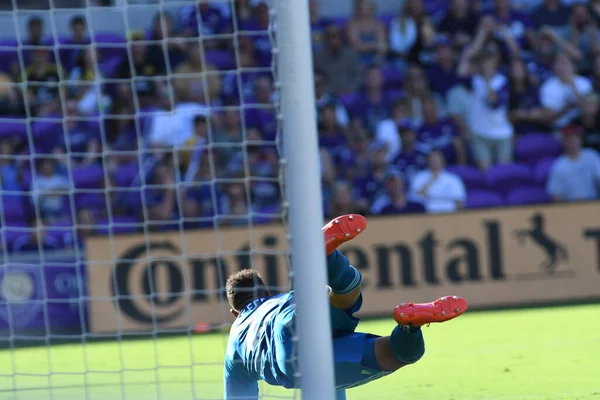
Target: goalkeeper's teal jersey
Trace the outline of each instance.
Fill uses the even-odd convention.
[[[225,360],[225,384],[226,398],[241,396],[252,398],[258,395],[258,380],[263,380],[269,384],[290,388],[294,387],[294,383],[277,364],[276,349],[285,346],[289,352],[292,346],[291,340],[293,319],[295,312],[295,307],[294,293],[289,293],[254,300],[242,309],[231,328]]]

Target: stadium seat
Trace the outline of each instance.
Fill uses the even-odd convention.
[[[213,65],[220,70],[231,70],[235,69],[235,59],[233,53],[229,51],[219,50],[212,50],[207,52],[206,51],[205,59],[206,57],[206,62]]]
[[[537,187],[524,187],[511,190],[507,196],[507,204],[512,205],[542,204],[550,202],[551,199],[544,189]]]
[[[515,152],[517,161],[532,165],[543,159],[558,156],[562,151],[562,145],[558,140],[548,134],[540,133],[532,133],[521,136],[517,139]]]
[[[113,176],[115,185],[118,187],[128,187],[132,182],[134,178],[138,175],[139,171],[139,165],[137,161],[136,161],[121,165],[116,171]]]
[[[545,185],[551,168],[554,163],[556,159],[554,158],[548,158],[540,161],[535,165],[535,179],[538,184]]]
[[[104,183],[104,170],[100,165],[96,164],[92,164],[86,166],[73,168],[72,172],[73,176],[73,181],[74,187],[78,189],[82,189],[101,188]]]
[[[403,78],[402,74],[399,70],[394,67],[390,65],[386,65],[382,67],[382,71],[384,79],[384,89],[402,89],[402,82]]]
[[[504,195],[514,188],[533,185],[534,181],[533,174],[530,168],[525,165],[516,163],[511,163],[509,164],[498,164],[490,167],[486,173],[486,180],[489,188],[501,193]]]
[[[16,40],[12,39],[2,39],[0,42],[0,72],[11,73],[12,66],[19,61],[18,50],[18,44]]]
[[[0,198],[2,202],[2,212],[4,215],[4,221],[9,224],[16,222],[23,222],[27,220],[29,216],[29,211],[27,205],[26,207],[25,198],[21,195],[16,194],[12,195],[7,194],[3,194]]]
[[[14,118],[16,119],[7,118],[0,120],[0,138],[15,138],[17,137],[23,140],[27,140],[27,120],[23,119]]]
[[[488,188],[485,178],[482,172],[478,169],[474,167],[466,165],[457,165],[453,166],[448,166],[447,171],[455,174],[459,176],[462,180],[465,186],[468,191],[475,190],[484,190]]]
[[[485,190],[474,190],[467,193],[466,209],[472,209],[492,207],[497,207],[501,206],[505,204],[503,197],[499,194],[493,191]]]

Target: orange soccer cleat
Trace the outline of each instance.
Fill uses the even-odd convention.
[[[403,303],[395,307],[393,315],[395,321],[400,325],[419,326],[437,322],[445,322],[461,315],[468,309],[468,303],[464,298],[456,296],[446,296],[429,303]]]
[[[332,254],[341,244],[354,238],[366,229],[367,223],[366,218],[361,215],[355,214],[349,214],[337,217],[322,228],[325,237],[326,253],[328,255]]]

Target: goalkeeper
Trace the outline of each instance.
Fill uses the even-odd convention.
[[[362,306],[361,284],[362,276],[336,248],[343,243],[355,237],[366,228],[366,219],[359,215],[345,215],[334,219],[323,228],[326,244],[328,281],[330,293],[331,319],[334,354],[336,395],[338,400],[345,400],[345,390],[385,376],[404,366],[418,361],[424,354],[424,342],[420,326],[434,322],[443,322],[459,316],[467,310],[467,303],[464,299],[454,296],[443,297],[431,303],[417,304],[401,304],[395,308],[393,315],[397,324],[389,336],[383,337],[375,335],[355,332],[359,319],[354,315]],[[248,269],[240,271],[228,278],[226,286],[228,300],[236,319],[231,329],[224,366],[225,399],[258,399],[258,381],[263,380],[269,384],[291,388],[299,387],[295,376],[296,366],[294,359],[295,303],[294,292],[271,296],[258,273]]]

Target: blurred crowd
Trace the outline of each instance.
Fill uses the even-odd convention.
[[[84,15],[71,18],[71,37],[51,37],[42,18],[31,17],[26,37],[0,39],[0,160],[4,226],[39,227],[30,235],[4,233],[3,241],[15,252],[38,246],[58,247],[63,239],[42,232],[47,227],[79,227],[71,242],[90,233],[110,233],[270,222],[281,218],[280,160],[282,147],[278,110],[278,92],[272,66],[274,41],[267,2],[257,0],[197,2],[176,11],[157,13],[146,31],[135,31],[123,36],[101,32],[89,32]],[[399,0],[396,15],[379,15],[372,0],[354,0],[354,14],[346,18],[322,19],[316,0],[310,6],[314,67],[314,87],[325,216],[354,212],[368,214],[441,213],[467,208],[598,199],[600,186],[600,1],[519,1],[518,8],[508,0]]]

